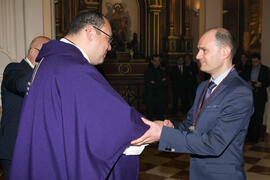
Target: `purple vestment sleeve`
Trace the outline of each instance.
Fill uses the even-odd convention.
[[[111,179],[137,179],[139,167],[138,156],[129,157],[122,154],[125,148],[129,146],[131,141],[141,136],[148,128],[140,119],[142,115],[128,105],[121,97],[109,84],[96,69],[94,66],[90,65],[77,48],[69,44],[56,41],[52,41],[43,46],[42,50],[39,55],[38,60],[44,57],[44,59],[41,63],[34,79],[30,87],[29,94],[26,96],[21,116],[19,130],[13,158],[10,176],[10,180],[67,180]]]

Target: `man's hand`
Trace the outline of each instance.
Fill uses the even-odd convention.
[[[256,87],[262,87],[262,83],[258,81],[256,81],[255,86]]]
[[[142,117],[143,118],[141,118],[144,123],[150,126],[150,127],[144,134],[144,135],[137,139],[132,141],[131,144],[133,145],[137,145],[139,146],[143,144],[147,144],[152,143],[158,141],[159,141],[163,125],[163,122],[161,121],[157,121],[153,122],[146,119]]]
[[[164,120],[163,125],[167,127],[173,128],[174,127],[173,123],[169,120]]]

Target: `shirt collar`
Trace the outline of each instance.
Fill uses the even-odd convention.
[[[34,66],[31,62],[26,56],[24,60],[29,64],[29,65],[33,70],[34,68]]]
[[[253,67],[251,68],[257,70],[261,68],[261,64],[260,64],[256,67]]]
[[[86,53],[79,47],[77,46],[73,43],[65,38],[61,38],[60,41],[70,44],[78,48],[83,55],[87,60],[90,64],[90,60]]]
[[[212,76],[210,80],[212,81],[218,86],[223,80],[231,71],[233,67],[233,66],[230,68],[225,72],[219,76],[215,79],[213,79]]]

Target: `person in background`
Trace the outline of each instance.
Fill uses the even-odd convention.
[[[179,106],[179,100],[180,98],[181,106],[181,110],[183,114],[186,114],[188,110],[187,104],[188,106],[187,95],[187,80],[186,69],[184,63],[184,59],[181,55],[176,61],[176,65],[172,67],[171,73],[172,87],[172,92],[173,104],[172,113],[175,114],[179,111],[178,104]]]
[[[129,141],[142,135],[149,128],[139,119],[143,116],[128,105],[120,95],[113,89],[96,68],[95,65],[103,63],[107,52],[111,50],[112,31],[108,20],[100,13],[92,11],[82,11],[71,22],[67,35],[59,41],[53,40],[43,46],[37,58],[38,63],[34,71],[21,114],[19,128],[10,171],[10,180],[94,180],[98,179],[119,180],[134,180],[138,178],[139,170],[139,152],[134,151]]]
[[[147,113],[147,117],[152,120],[155,119],[164,120],[164,116],[166,105],[166,94],[167,90],[168,82],[165,70],[161,69],[160,65],[161,61],[161,57],[158,55],[153,55],[149,64],[149,65],[144,74],[145,90],[144,89],[146,106]]]
[[[2,112],[0,134],[0,162],[5,174],[5,178],[8,179],[8,177],[12,155],[16,139],[20,116],[21,111],[24,98],[25,94],[27,90],[27,83],[31,76],[34,67],[36,63],[35,61],[38,54],[43,44],[51,40],[44,36],[39,36],[34,38],[30,44],[30,48],[28,49],[28,53],[26,57],[18,63],[11,63],[7,65],[4,71],[3,76],[3,80],[1,86],[2,108]]]
[[[186,71],[186,82],[187,94],[186,94],[188,101],[187,108],[189,109],[191,107],[195,97],[197,86],[198,85],[197,82],[198,68],[197,63],[192,60],[192,56],[190,54],[186,54],[184,58],[185,69]]]
[[[267,92],[267,88],[269,85],[269,68],[261,63],[261,59],[260,54],[256,53],[251,56],[251,62],[252,66],[249,69],[247,73],[247,78],[248,82],[252,87],[253,91],[254,105],[254,113],[252,116],[249,127],[248,134],[248,139],[249,141],[257,143],[259,140],[261,132],[262,126],[265,107],[265,103],[267,102],[268,98]]]
[[[241,77],[245,79],[246,80],[248,80],[247,73],[249,72],[246,72],[250,69],[251,65],[249,60],[248,57],[247,53],[243,52],[242,52],[240,56],[240,60],[239,63],[236,64],[236,69]]]
[[[232,37],[229,31],[223,28],[212,28],[205,33],[200,39],[198,45],[199,50],[196,57],[201,62],[200,70],[208,73],[212,76],[210,79],[201,83],[198,87],[193,106],[188,112],[186,120],[179,122],[172,122],[169,120],[152,122],[146,119],[142,118],[145,123],[150,126],[149,130],[141,137],[131,142],[132,144],[137,145],[159,141],[159,150],[170,152],[187,153],[191,154],[190,159],[190,180],[246,180],[244,165],[244,161],[243,148],[250,118],[253,113],[253,100],[252,91],[248,83],[239,76],[232,63],[232,60],[235,53],[235,45]]]

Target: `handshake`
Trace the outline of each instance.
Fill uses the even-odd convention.
[[[163,126],[169,127],[173,128],[174,127],[172,122],[170,120],[158,121],[150,121],[143,117],[141,119],[145,124],[150,126],[150,128],[139,138],[135,140],[131,141],[131,145],[134,145],[139,146],[144,144],[148,144],[156,142],[160,140],[160,138]]]

